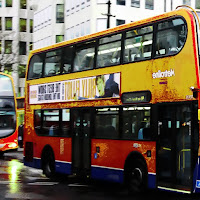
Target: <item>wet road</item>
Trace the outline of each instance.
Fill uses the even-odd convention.
[[[22,162],[23,156],[22,151],[17,151],[19,152],[5,154],[4,156],[0,158],[0,200],[25,200],[41,200],[45,199],[52,200],[112,200],[137,200],[158,199],[162,198],[162,200],[193,200],[200,199],[200,195],[187,195],[179,194],[157,191],[149,191],[146,193],[132,196],[128,195],[127,191],[120,185],[102,182],[85,182],[77,179],[73,177],[68,177],[62,176],[53,181],[50,180],[43,175],[41,170],[25,167]]]

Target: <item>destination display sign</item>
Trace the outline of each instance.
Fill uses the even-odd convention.
[[[136,91],[138,92],[133,92],[123,93],[122,96],[122,101],[124,104],[137,103],[147,103],[151,101],[151,92],[149,91]]]

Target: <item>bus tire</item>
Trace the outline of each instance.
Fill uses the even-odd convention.
[[[49,150],[48,150],[44,152],[42,158],[42,166],[43,174],[47,175],[45,176],[52,179],[55,177],[55,160],[53,152]]]
[[[129,163],[125,170],[125,183],[127,187],[130,194],[140,193],[145,191],[147,188],[147,183],[148,175],[146,163],[141,159],[135,159],[134,162],[129,162]]]

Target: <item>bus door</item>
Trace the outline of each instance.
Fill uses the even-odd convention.
[[[187,190],[191,190],[192,182],[192,168],[191,170],[192,162],[192,138],[194,130],[192,127],[193,123],[192,118],[192,106],[189,104],[180,104],[166,104],[158,106],[158,131],[157,154],[157,165],[158,187],[162,188],[167,188]]]
[[[91,110],[89,109],[72,109],[72,118],[73,126],[72,147],[72,167],[73,173],[77,174],[78,175],[90,175],[91,158],[90,159],[91,153],[91,142],[90,138],[91,130]]]

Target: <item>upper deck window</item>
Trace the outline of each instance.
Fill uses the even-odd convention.
[[[87,44],[83,44],[79,46],[77,46],[76,53],[74,61],[73,71],[75,72],[80,71],[91,69],[93,68],[94,64],[95,47],[95,41]]]
[[[120,63],[121,44],[121,40],[122,34],[116,34],[118,35],[107,36],[109,37],[101,38],[99,41],[99,47],[97,57],[97,67],[103,67],[107,66],[116,65]]]
[[[29,65],[28,78],[29,79],[41,78],[42,76],[43,60],[43,54],[37,54],[39,55],[35,55],[32,57]]]
[[[158,31],[156,37],[156,56],[167,55],[172,55],[178,53],[182,48],[185,42],[186,38],[187,30],[183,20],[179,18],[177,19],[175,19],[164,22],[158,24]]]
[[[125,47],[124,62],[129,62],[141,60],[149,58],[151,58],[152,51],[153,35],[153,26],[149,26],[137,29],[136,29],[126,32]]]
[[[61,53],[62,53],[61,49],[57,49],[59,50],[50,51],[52,52],[47,52],[46,55],[44,69],[44,76],[47,77],[45,76],[50,76],[58,74],[60,74],[61,68]]]

